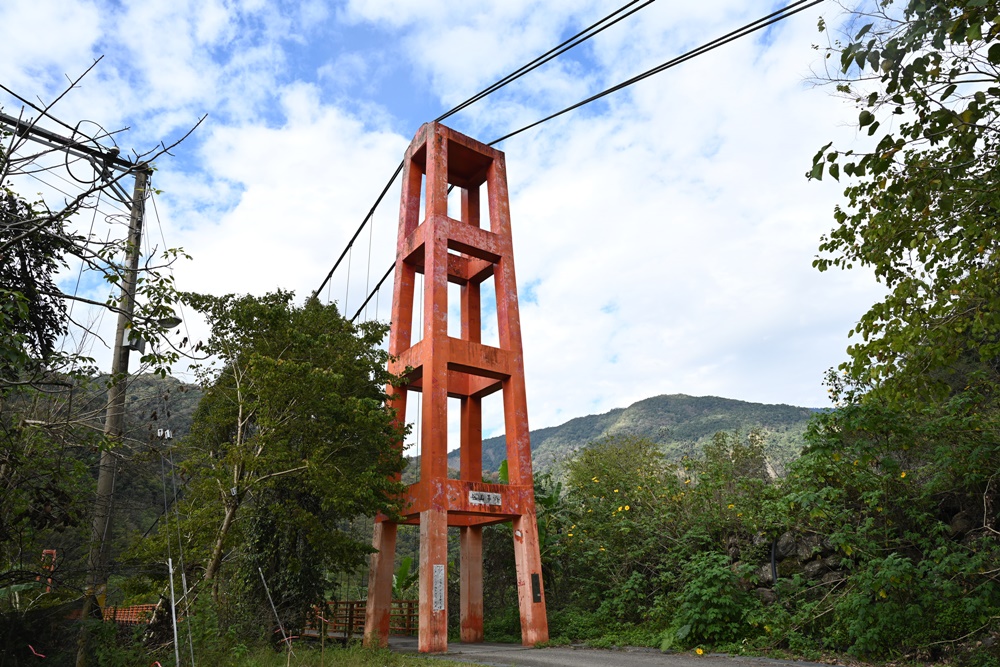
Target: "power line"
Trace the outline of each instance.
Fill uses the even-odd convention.
[[[696,57],[783,20],[820,3],[825,0],[797,0],[784,8],[760,18],[724,35],[661,64],[592,96],[491,141],[487,144],[492,146],[569,112],[586,105]],[[393,263],[375,289],[366,299],[362,307],[369,302],[395,267]],[[351,321],[355,320],[358,316],[357,312]]]
[[[624,14],[625,10],[641,1],[632,0],[623,6],[526,64],[482,90],[437,118],[433,122],[439,122],[462,110],[582,43],[655,1],[649,0]],[[402,160],[378,196],[375,202],[321,284],[313,293],[314,297],[318,295],[330,280],[354,243],[401,172],[404,165]]]
[[[488,145],[496,144],[564,114],[625,88],[696,57],[702,55],[723,45],[757,31],[820,3],[825,0],[798,0],[784,8],[743,26],[742,27],[664,63],[592,96],[492,141]]]
[[[437,118],[434,122],[440,122],[512,82],[587,40],[651,4],[656,0],[648,0],[639,6],[625,13],[621,13],[641,0],[633,0],[598,21],[507,76],[486,88],[448,112]],[[619,14],[617,18],[611,19]]]

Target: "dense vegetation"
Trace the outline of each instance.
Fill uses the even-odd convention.
[[[883,409],[854,406],[815,418],[805,454],[789,466],[786,478],[773,481],[766,469],[763,438],[757,433],[719,433],[701,458],[673,463],[650,441],[625,437],[598,442],[568,464],[562,482],[542,474],[538,496],[551,632],[554,641],[589,641],[598,645],[637,643],[675,649],[697,648],[743,652],[781,649],[812,658],[844,652],[867,658],[909,657],[931,659],[962,655],[993,630],[1000,612],[1000,587],[996,582],[1000,552],[992,530],[997,515],[983,516],[984,469],[979,462],[942,466],[936,448],[954,445],[951,418],[914,421],[910,415],[888,415]],[[487,617],[494,636],[518,636],[515,598],[507,579],[512,568],[506,537],[487,538],[489,609],[508,609]]]

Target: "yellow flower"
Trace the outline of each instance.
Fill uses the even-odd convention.
[[[624,508],[627,511],[631,510],[629,505],[625,505]]]
[[[605,548],[600,546],[599,551],[605,551]]]
[[[623,508],[621,507],[623,506],[619,506],[617,510],[619,512],[621,512]]]
[[[735,505],[731,503],[726,507],[729,509],[734,509]]]
[[[765,632],[770,633],[771,633],[771,628],[767,625],[765,625],[764,628]]]
[[[859,465],[859,460],[855,460],[853,463],[854,467],[855,466]]]
[[[595,483],[599,482],[598,478],[596,476],[592,478],[592,481]]]
[[[688,480],[685,480],[685,484],[689,484],[690,482],[689,478]]]
[[[586,510],[589,512],[587,513],[592,513],[593,510],[591,509]]]
[[[567,534],[569,535],[567,536],[572,537],[573,535],[573,533],[571,532]]]
[[[614,489],[614,493],[618,493],[620,491],[617,489],[618,488]]]
[[[885,591],[884,590],[880,590],[879,592],[879,596],[882,598],[887,598],[887,595]]]
[[[702,648],[698,647],[695,651],[697,655],[703,655],[704,652]]]
[[[906,476],[906,471],[902,472],[900,476],[901,478],[905,478]]]

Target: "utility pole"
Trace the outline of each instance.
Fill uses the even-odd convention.
[[[131,205],[129,231],[126,249],[125,265],[112,363],[104,432],[104,446],[101,453],[88,564],[87,584],[82,613],[83,624],[78,644],[76,667],[87,667],[87,631],[86,622],[94,612],[96,606],[103,609],[108,581],[107,565],[108,547],[112,532],[112,510],[117,461],[112,449],[121,441],[124,429],[125,393],[127,384],[131,328],[141,243],[146,186],[150,171],[148,165],[140,164],[136,173]]]

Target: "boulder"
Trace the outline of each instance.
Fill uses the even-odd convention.
[[[823,562],[829,570],[834,570],[842,568],[842,557],[838,555],[831,555],[823,558]]]
[[[770,563],[763,564],[755,572],[755,573],[761,586],[769,586],[773,585],[774,581]]]
[[[846,577],[842,572],[834,571],[830,571],[823,575],[821,579],[821,583],[831,585],[840,581],[843,581]]]
[[[824,538],[823,536],[813,534],[801,537],[797,542],[796,557],[803,562],[811,560],[815,554],[822,553]]]
[[[777,542],[775,551],[776,559],[781,560],[795,556],[797,551],[797,544],[794,534],[789,531],[781,535]]]
[[[950,535],[957,538],[969,532],[973,527],[973,523],[968,512],[964,511],[960,511],[950,520],[948,530]]]
[[[829,569],[823,559],[818,559],[807,562],[803,567],[803,575],[809,579],[818,579],[829,570]]]
[[[753,591],[753,594],[761,600],[765,604],[772,604],[777,600],[777,596],[773,590],[766,588],[758,588]]]

